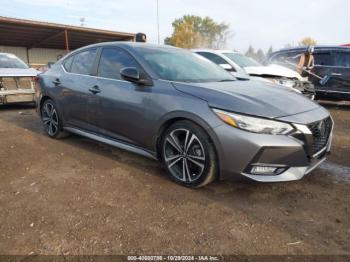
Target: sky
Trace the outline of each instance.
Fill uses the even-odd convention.
[[[212,17],[215,21],[229,24],[232,36],[227,43],[227,49],[234,49],[245,52],[251,44],[255,49],[262,48],[265,52],[271,45],[276,50],[285,47],[287,43],[296,45],[302,38],[309,36],[317,40],[318,44],[339,44],[350,43],[350,27],[348,21],[348,10],[350,10],[350,0],[344,0],[217,0],[213,1],[205,0],[159,0],[160,39],[162,44],[165,37],[170,36],[172,32],[171,24],[173,20],[187,14]],[[75,25],[80,25],[80,18],[85,16],[85,26],[89,27],[134,33],[143,32],[147,34],[148,42],[157,43],[158,39],[157,28],[157,0],[12,0],[0,0],[0,16],[4,16]]]

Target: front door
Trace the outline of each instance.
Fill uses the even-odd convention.
[[[152,93],[152,87],[148,86],[140,86],[122,79],[120,73],[121,69],[127,67],[135,67],[139,70],[141,74],[145,74],[143,70],[133,57],[123,49],[116,47],[104,47],[101,52],[98,70],[97,71],[98,85],[101,91],[98,96],[100,100],[99,104],[98,121],[98,126],[105,136],[132,144],[140,145],[144,139],[143,138],[147,132],[147,127],[152,126],[151,120],[147,119],[148,111],[144,109],[143,105]],[[153,110],[151,104],[149,110]]]

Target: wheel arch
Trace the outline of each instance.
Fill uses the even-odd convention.
[[[218,175],[220,178],[220,160],[219,155],[221,150],[219,142],[217,137],[214,131],[206,121],[198,116],[187,112],[183,112],[181,113],[177,112],[167,116],[163,120],[158,128],[157,135],[155,139],[155,143],[156,155],[159,160],[161,160],[161,143],[164,133],[170,126],[176,122],[186,120],[191,122],[199,126],[205,131],[209,138],[211,143],[213,144],[216,155],[216,159],[218,164]]]
[[[65,120],[58,104],[51,96],[47,94],[43,94],[43,96],[41,98],[37,108],[38,108],[38,113],[41,118],[41,111],[42,107],[45,102],[46,101],[50,99],[51,100],[55,103],[57,110],[57,112],[62,122],[62,124],[64,127],[65,121]],[[63,127],[62,128],[63,131]]]
[[[41,109],[45,101],[49,100],[49,99],[53,100],[50,96],[46,95],[43,95],[40,100],[39,105],[38,111],[40,116],[41,116]]]

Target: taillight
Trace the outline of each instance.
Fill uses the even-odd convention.
[[[32,82],[34,90],[37,91],[38,87],[38,85],[37,84],[39,79],[38,76],[34,76],[33,78],[32,76]]]

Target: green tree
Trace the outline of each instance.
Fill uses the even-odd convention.
[[[256,57],[255,49],[251,46],[253,45],[249,45],[248,49],[245,54],[247,56],[255,59]]]
[[[171,38],[170,37],[166,37],[164,40],[164,44],[167,45],[173,45],[171,41]]]
[[[180,47],[187,48],[196,48],[200,47],[213,48],[222,48],[225,46],[227,39],[231,36],[230,34],[229,25],[222,23],[218,23],[209,17],[203,17],[191,15],[186,15],[181,18],[175,20],[172,24],[173,28],[173,32],[171,36],[165,39],[164,43]]]
[[[262,49],[258,49],[257,54],[256,52],[256,57],[255,59],[260,62],[263,62],[265,59],[265,55]]]
[[[310,37],[306,37],[304,38],[299,42],[299,46],[313,46],[317,44],[317,41],[314,39]]]
[[[273,49],[272,46],[270,46],[266,54],[266,56],[268,56],[273,53]]]

